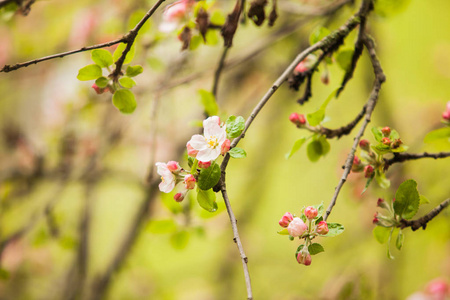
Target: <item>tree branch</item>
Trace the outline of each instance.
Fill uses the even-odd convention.
[[[365,115],[367,110],[367,104],[366,104],[355,118],[355,119],[346,125],[336,129],[330,129],[325,127],[321,127],[319,131],[319,133],[326,136],[326,138],[330,139],[335,137],[340,138],[345,135],[346,135],[350,134],[353,129]]]
[[[398,226],[402,229],[407,227],[411,227],[412,231],[415,231],[422,227],[425,231],[428,222],[432,220],[435,217],[444,209],[449,206],[450,202],[450,198],[444,201],[427,214],[420,218],[415,220],[408,220],[402,219],[400,222],[402,223]]]
[[[450,152],[446,152],[432,153],[425,152],[421,153],[394,153],[394,157],[389,159],[384,159],[385,167],[386,171],[392,164],[397,163],[399,163],[404,162],[410,160],[415,160],[425,158],[431,158],[436,159],[450,157]]]

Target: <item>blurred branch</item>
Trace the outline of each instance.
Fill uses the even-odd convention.
[[[415,220],[407,220],[403,219],[399,222],[401,222],[400,228],[402,229],[407,227],[411,227],[412,231],[415,231],[422,227],[425,231],[427,223],[433,219],[435,217],[444,209],[449,206],[450,202],[450,198],[444,201],[427,214],[420,218]]]
[[[370,121],[372,113],[374,109],[378,99],[382,83],[385,81],[385,76],[382,69],[379,61],[376,55],[374,44],[373,40],[366,35],[363,40],[364,44],[367,49],[369,53],[373,68],[375,76],[375,80],[373,88],[370,96],[368,100],[366,105],[366,109],[365,118],[361,127],[359,131],[354,139],[353,145],[345,163],[344,170],[343,174],[335,190],[334,194],[330,203],[324,215],[323,221],[326,221],[336,203],[338,195],[348,176],[350,172],[353,162],[355,152],[358,145],[359,141],[363,135],[366,128]]]
[[[354,3],[354,0],[339,0],[335,1],[331,1],[330,5],[319,7],[314,7],[302,5],[292,2],[285,1],[281,1],[279,4],[280,9],[290,13],[302,15],[313,16],[320,16],[327,15],[339,9],[347,4]]]
[[[389,168],[392,164],[404,162],[410,160],[415,160],[425,158],[431,158],[436,159],[450,157],[450,152],[446,152],[432,153],[424,152],[422,153],[394,153],[394,157],[389,159],[384,159],[385,165],[385,169]]]
[[[153,14],[156,10],[165,0],[159,0],[146,14],[136,26],[125,35],[121,38],[108,42],[91,46],[86,47],[57,54],[51,55],[37,59],[13,65],[5,65],[0,71],[5,73],[13,71],[27,66],[56,58],[62,58],[69,55],[101,48],[109,47],[121,43],[126,43],[127,45],[121,56],[116,63],[116,67],[112,74],[117,75],[119,74],[127,53],[128,53],[132,46],[139,31],[144,24]]]
[[[228,50],[231,48],[226,46],[223,49],[223,51],[219,61],[219,63],[215,71],[214,76],[212,89],[212,93],[214,96],[217,103],[217,97],[219,80],[225,65],[225,60],[228,53]]]
[[[21,14],[25,16],[30,12],[31,8],[31,6],[37,1],[33,0],[27,0],[29,1],[20,0],[2,0],[4,1],[0,1],[0,8],[1,8],[11,3],[16,3],[19,7]]]

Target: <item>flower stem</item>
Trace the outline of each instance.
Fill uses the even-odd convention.
[[[196,173],[198,164],[198,160],[196,159],[194,159],[194,162],[192,166],[190,174],[191,173],[193,175]]]

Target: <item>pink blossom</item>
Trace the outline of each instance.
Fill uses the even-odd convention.
[[[291,213],[287,212],[286,212],[280,220],[279,223],[280,226],[284,228],[287,228],[289,224],[293,219],[293,215]]]
[[[381,129],[382,134],[386,137],[389,137],[391,132],[391,131],[390,127],[387,126]]]
[[[316,229],[318,234],[325,235],[329,232],[328,226],[326,221],[320,221],[317,225]]]
[[[199,161],[198,163],[198,167],[201,168],[206,169],[210,167],[211,165],[211,161],[205,162]]]
[[[289,224],[287,228],[290,235],[294,237],[298,237],[302,235],[308,229],[307,225],[303,222],[303,220],[297,217],[295,217]]]
[[[426,288],[426,293],[432,296],[432,299],[439,300],[445,300],[450,298],[450,286],[448,282],[442,279],[435,279],[428,283],[428,284]]]
[[[176,182],[176,178],[175,176],[170,170],[167,165],[167,164],[161,162],[157,162],[156,164],[157,168],[157,172],[161,177],[161,183],[159,184],[159,188],[162,192],[167,193],[171,192],[175,186]]]
[[[311,206],[307,206],[309,207],[306,207],[304,213],[306,217],[310,220],[314,219],[318,214],[318,210],[315,208]]]
[[[184,181],[186,189],[190,189],[190,190],[195,188],[196,179],[195,178],[192,174],[189,174],[184,177]]]
[[[172,172],[178,172],[182,169],[181,168],[178,162],[174,161],[169,161],[167,164],[168,169]]]
[[[176,29],[181,22],[185,17],[194,2],[191,0],[179,0],[170,5],[165,8],[163,15],[163,22],[159,26],[159,30],[163,32],[170,32]]]
[[[311,264],[312,260],[311,255],[308,253],[303,253],[300,251],[297,256],[297,260],[299,264],[304,264],[302,265],[309,266]]]
[[[212,161],[216,159],[221,154],[222,150],[222,146],[226,141],[226,130],[225,126],[219,126],[220,119],[216,116],[212,116],[203,121],[204,135],[194,135],[188,143],[194,150],[198,151],[196,158],[200,161]]]
[[[299,114],[295,112],[289,116],[289,119],[290,121],[298,126],[303,125],[306,123],[306,119],[304,115],[303,114]]]
[[[185,193],[176,193],[174,196],[175,201],[178,202],[182,202],[180,201],[184,200],[185,196]]]
[[[230,149],[230,145],[231,143],[229,139],[225,139],[225,140],[222,145],[221,148],[221,155],[225,155]]]
[[[191,157],[195,158],[199,151],[193,148],[189,143],[189,141],[186,146],[187,148],[187,153],[189,157]]]

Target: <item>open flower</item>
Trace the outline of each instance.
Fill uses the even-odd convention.
[[[176,182],[176,178],[175,176],[168,167],[167,164],[161,162],[157,162],[156,164],[157,168],[157,172],[161,177],[162,182],[159,185],[160,192],[161,191],[167,193],[171,192],[175,186]]]
[[[204,136],[200,135],[194,135],[188,143],[193,150],[198,151],[196,158],[200,161],[206,162],[215,160],[221,153],[222,149],[222,145],[226,140],[226,131],[225,126],[220,126],[220,121],[218,116],[212,116],[203,121],[204,132]]]

